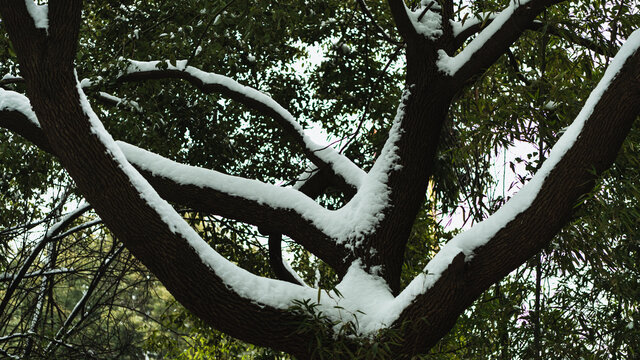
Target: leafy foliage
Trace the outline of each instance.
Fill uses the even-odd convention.
[[[303,169],[301,151],[273,122],[216,95],[206,95],[180,82],[121,83],[115,80],[128,59],[188,59],[192,65],[227,75],[270,94],[308,126],[317,126],[329,133],[358,165],[368,167],[383,144],[400,95],[404,73],[403,46],[386,41],[356,3],[330,0],[264,2],[191,0],[179,2],[94,0],[86,2],[78,56],[79,76],[94,81],[89,93],[113,137],[136,144],[178,161],[266,181],[282,183],[292,181]],[[640,22],[637,8],[622,2],[593,1],[555,7],[543,14],[539,31],[526,33],[497,64],[455,99],[429,194],[411,234],[403,268],[403,285],[407,283],[457,230],[447,226],[445,214],[458,210],[469,223],[480,221],[498,208],[536,170],[563,129],[573,119],[611,57],[607,49],[616,49]],[[640,191],[638,185],[640,128],[634,128],[614,166],[604,177],[571,223],[548,248],[482,296],[459,320],[453,330],[425,359],[487,358],[632,358],[640,354],[640,235],[638,226]],[[65,341],[74,347],[57,346],[56,357],[137,358],[142,354],[181,359],[229,358],[278,359],[289,356],[239,342],[210,328],[170,299],[162,287],[124,251],[101,282],[87,309]],[[34,236],[7,230],[45,216],[54,206],[51,191],[71,184],[53,159],[10,133],[0,131],[0,196],[1,272],[14,273],[33,246]],[[24,353],[29,338],[37,339],[32,353],[48,357],[46,348],[80,299],[108,250],[118,243],[105,232],[83,232],[61,241],[46,253],[59,253],[58,265],[76,269],[76,273],[55,276],[36,337],[0,338],[1,349]],[[218,252],[255,274],[273,276],[263,239],[257,230],[186,210],[185,217]],[[331,342],[333,334],[323,331],[335,327],[310,303],[299,303],[299,312],[311,316],[300,331],[313,331],[329,345],[317,357],[327,359],[341,351],[363,359],[389,358],[388,344],[394,342],[394,333],[381,334],[367,346]],[[1,317],[0,336],[26,332],[33,316],[40,282],[37,276],[21,284],[20,294]],[[309,283],[332,289],[337,278],[330,268],[293,243],[288,250],[295,270]],[[0,71],[17,75],[15,54],[0,22]],[[367,2],[379,26],[394,39],[393,26],[385,1]],[[501,10],[508,1],[487,0],[456,8],[459,15]],[[101,90],[123,99],[117,106],[98,104]],[[527,152],[507,161],[506,151],[524,146]],[[586,48],[568,33],[590,40],[593,46]],[[352,324],[338,331],[357,332],[356,313]],[[30,271],[46,267],[43,257]],[[24,91],[22,83],[2,85]],[[323,202],[341,201],[329,193]]]

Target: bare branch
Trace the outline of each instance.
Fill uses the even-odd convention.
[[[59,269],[54,269],[50,270],[27,273],[22,277],[23,279],[50,275],[61,274],[75,273],[78,271],[74,269],[61,268],[57,268]],[[0,282],[4,282],[16,279],[16,276],[12,274],[0,273]]]
[[[34,248],[29,256],[23,263],[20,269],[13,279],[5,292],[2,302],[0,302],[0,314],[3,313],[18,285],[27,273],[29,268],[38,257],[45,246],[47,244],[52,240],[53,236],[57,235],[67,226],[88,211],[91,207],[87,204],[80,207],[73,212],[64,217],[61,221],[53,225],[38,244]]]
[[[108,268],[124,249],[124,245],[119,245],[114,247],[102,263],[96,272],[84,294],[76,304],[56,333],[53,340],[48,345],[44,351],[44,353],[49,355],[56,352],[55,351],[58,345],[64,342],[65,339],[72,333],[79,322],[71,328],[71,325],[76,317],[80,315],[82,320],[86,304],[100,282],[101,278],[105,275]]]
[[[356,0],[366,17],[369,18],[372,24],[380,36],[387,41],[393,44],[398,45],[402,44],[402,42],[396,40],[390,37],[382,27],[378,23],[365,2],[365,0]]]
[[[269,262],[277,278],[284,281],[299,285],[303,285],[288,271],[283,262],[281,246],[282,240],[282,234],[271,234],[268,241],[269,249]]]

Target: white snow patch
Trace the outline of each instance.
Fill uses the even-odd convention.
[[[474,250],[483,245],[519,214],[528,208],[536,197],[546,178],[576,141],[581,132],[585,122],[591,115],[596,105],[622,67],[628,57],[634,54],[640,47],[640,29],[632,34],[613,60],[598,85],[591,93],[580,113],[552,149],[549,157],[531,180],[493,215],[450,240],[434,257],[427,265],[422,274],[415,278],[396,299],[396,303],[391,311],[396,311],[395,318],[399,315],[402,309],[409,305],[417,295],[423,294],[435,283],[442,273],[459,253],[464,253],[467,261],[472,258]]]
[[[49,24],[48,17],[48,4],[44,4],[40,5],[36,4],[33,0],[25,0],[25,4],[28,11],[34,22],[36,28],[45,29],[48,35],[48,28]]]
[[[14,74],[8,73],[4,75],[3,76],[1,80],[3,81],[8,80],[20,80],[21,78],[21,77],[13,75]]]
[[[460,53],[453,57],[450,57],[443,49],[438,50],[439,58],[436,64],[442,72],[450,76],[454,76],[460,68],[470,61],[471,57],[480,49],[484,46],[484,45],[512,16],[516,9],[526,4],[531,0],[519,0],[515,1],[511,0],[509,6],[494,18],[492,22],[473,39]]]
[[[467,18],[462,21],[458,21],[450,20],[450,23],[452,27],[452,30],[454,37],[458,37],[461,33],[470,28],[477,25],[482,24],[487,21],[492,20],[496,17],[496,13],[481,13],[476,15],[471,18]]]
[[[243,85],[228,77],[218,74],[205,72],[192,66],[186,66],[186,61],[178,61],[178,66],[174,66],[167,62],[167,68],[170,70],[176,70],[183,71],[199,79],[206,84],[215,84],[220,85],[234,92],[240,93],[267,106],[276,112],[291,125],[300,136],[307,149],[311,150],[320,159],[331,166],[334,171],[342,176],[348,183],[357,188],[362,187],[362,182],[365,176],[365,172],[343,155],[330,146],[323,146],[313,141],[289,111],[288,111],[268,95],[253,88]],[[159,61],[140,62],[142,61],[129,60],[130,64],[126,73],[155,71],[158,70]]]
[[[0,110],[4,110],[13,111],[19,112],[26,116],[28,120],[40,128],[39,122],[30,104],[29,100],[26,96],[16,92],[7,90],[0,88]]]
[[[99,94],[102,97],[106,99],[116,103],[116,105],[120,104],[122,101],[122,99],[118,97],[102,91],[100,91]]]
[[[432,40],[435,40],[443,34],[442,25],[442,17],[437,10],[442,9],[436,0],[430,1],[422,1],[421,6],[414,11],[412,11],[403,3],[405,6],[406,12],[416,32]],[[425,11],[426,7],[431,7],[426,12]]]

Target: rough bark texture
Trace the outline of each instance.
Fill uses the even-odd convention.
[[[56,155],[75,181],[79,189],[114,234],[123,241],[130,252],[144,263],[185,307],[217,329],[248,342],[288,352],[303,358],[310,357],[316,334],[296,331],[303,317],[299,314],[255,303],[236,294],[205,264],[183,236],[176,233],[140,195],[118,163],[94,133],[81,106],[74,73],[74,64],[82,2],[77,0],[50,0],[50,33],[35,28],[23,1],[0,1],[0,12],[18,56],[28,95],[42,128],[28,122],[22,113],[0,110],[0,125],[25,137],[43,149]],[[517,10],[509,21],[452,77],[444,75],[436,66],[438,48],[453,54],[462,43],[453,37],[450,26],[445,26],[444,35],[435,42],[415,33],[401,0],[389,0],[392,13],[407,50],[407,85],[409,92],[401,125],[403,135],[397,144],[400,166],[389,173],[390,201],[376,230],[352,253],[334,243],[321,231],[292,211],[273,209],[253,201],[194,186],[182,185],[143,171],[141,172],[164,199],[256,225],[272,236],[272,262],[279,278],[295,282],[282,266],[280,250],[281,234],[286,234],[325,261],[342,275],[353,260],[360,259],[367,268],[381,265],[383,277],[394,293],[399,293],[404,250],[415,218],[423,201],[433,166],[440,135],[453,98],[462,87],[498,59],[542,11],[559,0],[533,0]],[[435,285],[406,308],[393,326],[403,331],[404,343],[397,345],[398,356],[409,356],[426,351],[449,331],[460,314],[484,291],[543,248],[569,219],[579,199],[592,188],[594,179],[611,165],[623,141],[640,111],[640,51],[632,56],[600,100],[575,144],[548,176],[532,205],[503,228],[469,260],[458,254]],[[278,114],[237,93],[206,86],[181,72],[167,71],[135,74],[121,79],[130,81],[164,77],[184,78],[206,92],[219,91],[288,126]],[[305,186],[303,192],[313,198],[331,184],[352,195],[353,189],[309,151],[307,156],[322,168]],[[445,1],[444,18],[452,17],[452,1]]]

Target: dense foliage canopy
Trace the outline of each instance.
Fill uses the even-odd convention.
[[[93,1],[84,1],[74,61],[78,79],[105,128],[115,138],[183,163],[287,187],[321,172],[310,166],[308,150],[273,116],[223,93],[171,76],[127,77],[130,61],[163,60],[157,71],[177,69],[184,58],[189,66],[223,75],[268,94],[309,130],[329,134],[331,145],[365,171],[371,171],[386,142],[414,60],[418,41],[407,36],[392,9],[403,1],[243,1]],[[13,131],[0,131],[0,356],[15,358],[182,358],[284,358],[301,354],[281,344],[246,340],[263,347],[236,340],[206,319],[183,308],[156,278],[164,276],[134,257],[135,247],[109,230],[84,199],[87,194],[77,186],[55,154],[60,154],[12,126],[2,96],[8,90],[32,96],[31,80],[24,71],[25,46],[17,44],[5,17],[19,1],[1,1],[0,61],[0,125]],[[443,104],[443,122],[432,126],[435,140],[433,162],[415,211],[409,217],[408,236],[399,256],[397,277],[385,278],[395,296],[406,287],[448,240],[494,213],[535,174],[562,133],[573,121],[619,49],[640,25],[639,5],[623,0],[529,2],[542,4],[518,39],[507,45],[503,54],[469,78]],[[570,204],[575,210],[554,239],[538,246],[535,255],[485,291],[459,316],[450,332],[423,351],[405,350],[430,359],[487,358],[632,358],[640,354],[640,156],[640,130],[636,120],[610,169],[598,164],[587,170],[600,176],[592,190]],[[332,263],[293,237],[276,237],[274,228],[172,200],[181,215],[213,249],[237,265],[257,275],[296,282],[291,273],[282,270],[287,261],[305,283],[319,289],[336,289],[350,264]],[[356,341],[360,313],[340,325],[313,302],[300,299],[288,309],[305,320],[295,324],[296,334],[313,334],[309,354],[320,357],[389,358],[405,341],[407,322]],[[465,46],[495,19],[492,15],[512,5],[513,0],[453,1],[407,1],[407,8],[423,15],[451,9],[449,17],[471,30],[456,40]],[[355,190],[334,178],[313,197],[327,209],[340,209],[352,199]],[[630,76],[635,92],[629,96],[640,104],[639,77]],[[426,80],[443,85],[442,74],[424,76]],[[218,300],[211,306],[228,306]]]

